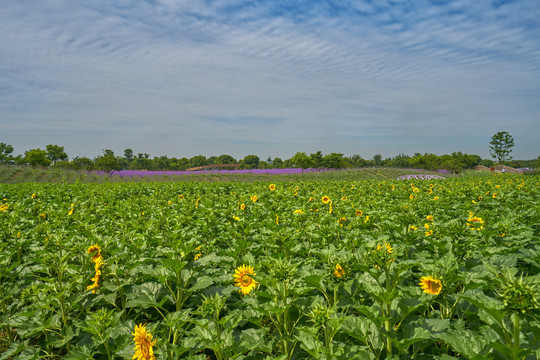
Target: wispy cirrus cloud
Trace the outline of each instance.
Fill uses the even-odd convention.
[[[96,155],[102,148],[137,148],[148,153],[187,156],[233,152],[238,158],[250,153],[287,157],[298,151],[332,151],[371,157],[375,152],[390,156],[398,153],[463,151],[488,157],[488,140],[495,131],[506,130],[516,136],[516,156],[531,158],[539,151],[532,134],[539,132],[540,48],[540,5],[536,0],[504,1],[301,1],[297,2],[261,1],[95,1],[88,3],[65,1],[32,2],[9,0],[0,13],[0,78],[0,131],[8,137],[0,140],[13,144],[18,151],[51,143],[65,145],[70,155]],[[260,138],[260,146],[245,140]]]

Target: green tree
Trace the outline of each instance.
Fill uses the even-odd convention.
[[[373,161],[375,162],[375,166],[381,166],[382,162],[382,156],[381,154],[377,154],[373,156]]]
[[[151,170],[152,168],[152,160],[148,157],[151,156],[147,153],[138,153],[136,158],[130,163],[129,168],[132,170]]]
[[[219,156],[214,160],[214,164],[235,164],[238,162],[232,156],[225,154]]]
[[[273,159],[272,164],[274,168],[282,168],[284,163],[282,159],[278,157],[277,157]]]
[[[311,158],[307,156],[304,152],[298,152],[290,159],[294,167],[299,168],[305,169],[309,168],[313,166],[313,162]]]
[[[105,149],[104,151],[103,149],[104,155],[102,156],[97,157],[94,161],[96,168],[99,170],[107,171],[118,170],[120,169],[119,164],[117,159],[114,155],[113,151],[109,149]]]
[[[88,171],[93,169],[94,165],[93,160],[87,157],[76,157],[71,161],[72,165],[72,168],[79,170],[84,170]]]
[[[400,154],[400,155],[397,156],[390,161],[390,165],[393,167],[404,168],[409,168],[411,165],[409,156]]]
[[[487,166],[485,167],[489,167],[493,166],[493,161],[489,159],[483,159],[480,163],[480,165]]]
[[[464,166],[464,164],[455,158],[444,161],[441,165],[442,168],[447,170],[455,174],[459,174],[459,172],[463,170]]]
[[[63,146],[55,145],[47,145],[46,148],[47,157],[50,159],[53,164],[54,164],[58,161],[66,161],[68,160],[68,156],[66,152],[65,153],[64,148]]]
[[[189,159],[185,157],[179,158],[181,159],[175,158],[174,157],[170,159],[170,165],[169,165],[171,170],[179,171],[183,171],[187,168],[189,167]]]
[[[202,155],[198,155],[191,158],[190,157],[189,163],[189,167],[197,167],[206,165],[206,157]]]
[[[330,169],[335,169],[344,167],[344,163],[343,154],[339,153],[332,153],[325,155],[322,160],[322,163],[323,167]]]
[[[499,163],[503,163],[505,161],[513,158],[509,155],[512,150],[511,149],[514,145],[514,139],[507,131],[501,131],[503,132],[498,132],[492,136],[490,143],[490,153],[493,158],[496,158]]]
[[[420,169],[435,170],[439,167],[440,163],[439,157],[436,155],[427,153],[423,155],[419,153],[415,153],[414,157],[411,160],[411,165],[416,168]]]
[[[129,148],[124,150],[124,158],[129,162],[134,159],[134,154],[132,149]]]
[[[12,145],[7,144],[3,143],[0,143],[0,163],[4,164],[13,162],[13,158],[11,154],[12,153],[14,149]]]
[[[359,155],[357,154],[353,154],[349,159],[349,163],[358,168],[368,166],[368,162]]]
[[[47,153],[46,151],[38,148],[34,149],[31,149],[27,151],[25,151],[25,161],[35,168],[37,166],[48,166],[51,164],[51,160],[48,158]]]
[[[158,157],[154,157],[153,162],[152,160],[153,169],[158,170],[168,170],[170,166],[170,161],[167,156],[161,155],[163,156]]]
[[[258,167],[260,160],[260,158],[256,155],[248,155],[246,156],[245,156],[241,163],[248,168],[255,169]]]
[[[322,167],[322,163],[323,155],[321,151],[317,151],[316,153],[311,153],[310,156],[311,159],[313,164],[311,165],[315,168],[319,168]]]

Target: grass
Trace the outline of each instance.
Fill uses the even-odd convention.
[[[268,181],[315,181],[319,180],[338,181],[342,180],[347,181],[395,178],[399,176],[410,174],[431,174],[440,175],[435,171],[402,169],[394,168],[374,168],[348,169],[320,172],[308,172],[296,174],[282,174],[278,175],[264,174],[235,174],[227,173],[203,174],[148,176],[121,177],[117,175],[110,176],[97,174],[92,172],[47,168],[35,168],[20,166],[12,166],[0,165],[0,183],[12,184],[37,182],[44,183],[106,183],[129,182],[241,182]]]

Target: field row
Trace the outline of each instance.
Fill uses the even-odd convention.
[[[484,359],[488,358],[533,359],[540,357],[539,281],[540,255],[540,178],[500,174],[491,176],[435,179],[282,182],[47,184],[0,185],[0,303],[3,315],[0,320],[0,359],[54,357],[73,359],[151,358],[228,359],[316,359],[451,358]]]

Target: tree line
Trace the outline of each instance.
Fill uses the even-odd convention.
[[[364,159],[359,155],[345,156],[340,153],[334,153],[324,154],[320,151],[309,154],[298,152],[289,159],[273,158],[269,157],[265,160],[261,160],[258,155],[248,155],[241,159],[236,159],[230,155],[210,156],[198,155],[190,158],[184,157],[179,158],[166,156],[152,157],[146,153],[134,153],[132,149],[125,149],[123,155],[117,155],[110,149],[103,150],[103,154],[92,159],[87,157],[75,157],[70,160],[62,145],[47,145],[45,149],[36,148],[25,151],[23,155],[12,156],[14,146],[0,142],[0,164],[28,165],[34,167],[49,167],[78,170],[99,170],[103,171],[122,170],[146,170],[163,171],[168,170],[179,171],[201,166],[231,164],[238,164],[239,169],[294,168],[328,168],[332,169],[374,167],[414,168],[432,170],[445,169],[451,172],[458,172],[478,165],[491,166],[494,162],[488,159],[483,159],[479,156],[455,152],[451,154],[439,155],[428,153],[423,154],[417,153],[412,156],[401,154],[394,157],[383,158],[379,153],[370,159]],[[519,167],[527,167],[529,161],[513,161],[507,165]]]

